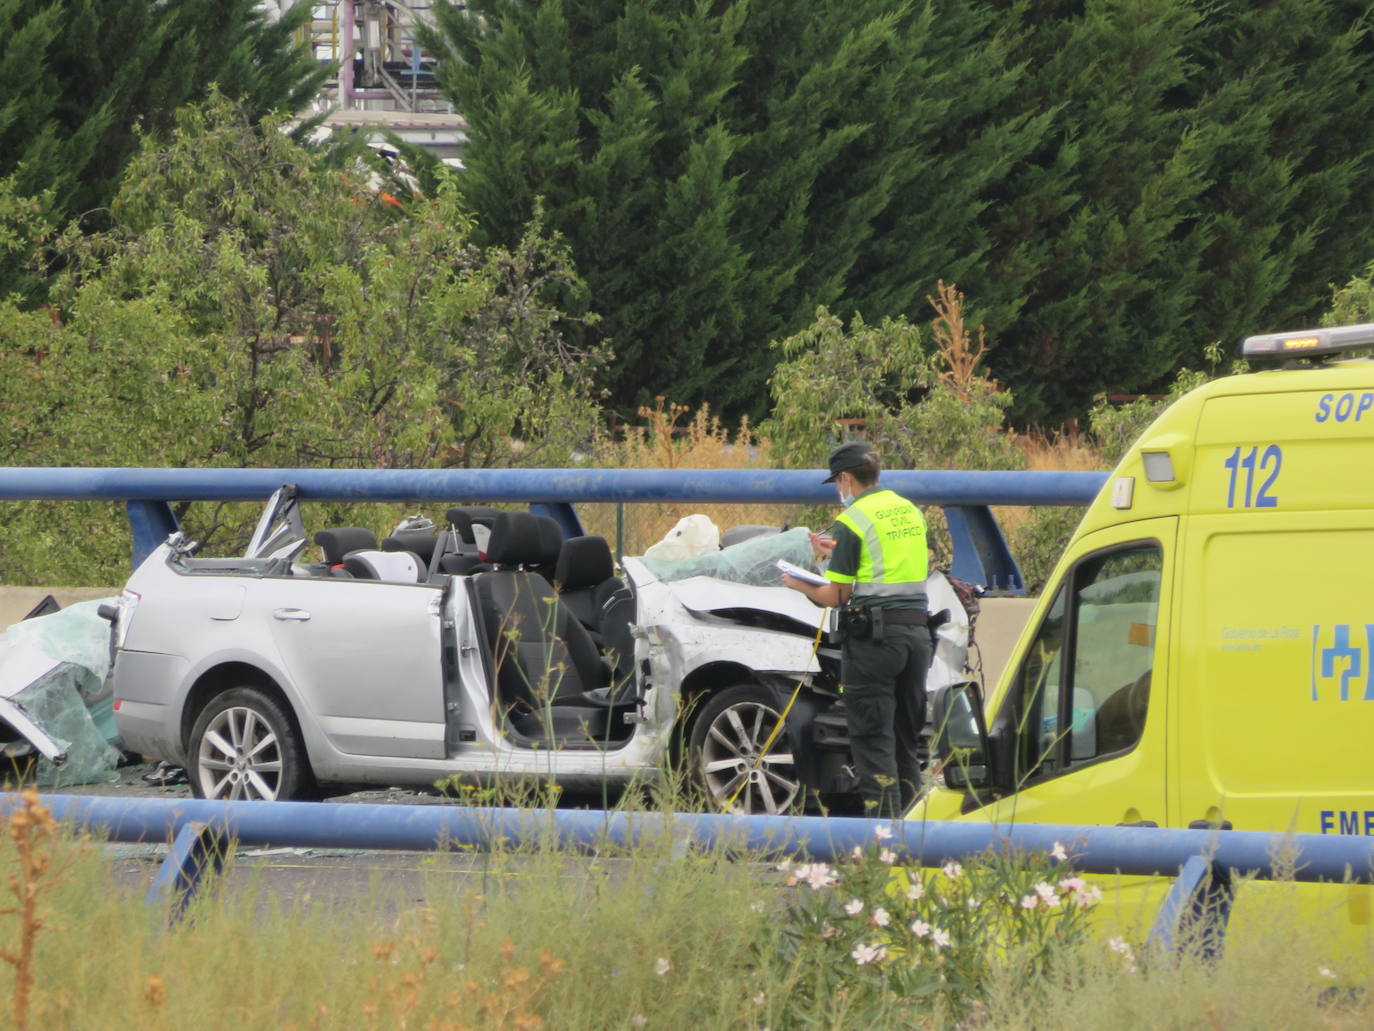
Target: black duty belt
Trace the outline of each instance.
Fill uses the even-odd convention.
[[[927,624],[928,613],[924,610],[916,609],[897,609],[887,608],[882,610],[882,621],[888,625],[903,625],[922,626]]]

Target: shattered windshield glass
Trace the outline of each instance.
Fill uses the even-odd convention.
[[[99,606],[115,600],[81,602],[49,615],[22,620],[0,634],[0,750],[11,761],[36,752],[40,756],[32,776],[40,786],[99,782],[111,779],[121,753],[117,749],[111,697],[104,687],[109,665],[110,623],[98,614]]]

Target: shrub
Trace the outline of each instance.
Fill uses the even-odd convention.
[[[834,867],[821,863],[781,866],[793,891],[787,898],[773,945],[789,986],[788,1003],[776,1016],[775,1027],[829,1026],[832,1018],[852,1027],[873,1021],[917,1020],[922,1014],[962,1020],[977,1006],[994,975],[1015,968],[1030,984],[1054,965],[1058,956],[1083,944],[1088,934],[1087,913],[1101,899],[1101,891],[1061,865],[1067,854],[1057,845],[1054,854],[989,853],[966,866],[952,861],[936,872],[902,867],[882,839],[891,832],[880,826],[877,840]]]

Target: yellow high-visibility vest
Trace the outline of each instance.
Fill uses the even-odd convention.
[[[923,594],[928,568],[926,523],[919,509],[909,501],[890,490],[880,490],[862,495],[840,514],[837,520],[856,534],[862,542],[860,565],[854,577],[828,571],[827,578],[838,583],[853,583],[853,598],[919,596]]]

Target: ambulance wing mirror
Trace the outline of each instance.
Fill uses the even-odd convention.
[[[957,790],[986,788],[991,784],[991,769],[989,739],[977,683],[957,683],[938,689],[932,698],[933,752],[940,761],[943,779],[947,787]]]

